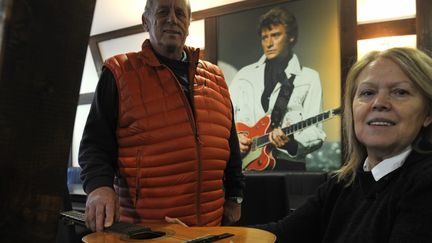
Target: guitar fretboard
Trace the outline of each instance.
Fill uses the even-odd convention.
[[[287,136],[318,123],[329,119],[336,115],[339,115],[342,111],[341,107],[336,109],[330,110],[319,114],[297,123],[291,125],[282,129],[282,130]],[[258,148],[265,146],[270,143],[269,139],[268,134],[264,134],[266,135],[255,137],[253,142],[253,146],[255,149]]]

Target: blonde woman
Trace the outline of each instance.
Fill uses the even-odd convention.
[[[348,75],[344,97],[344,112],[343,127],[346,138],[346,163],[301,207],[294,212],[278,222],[256,226],[276,233],[279,242],[369,242],[432,242],[432,150],[430,130],[432,119],[432,59],[419,50],[406,48],[394,48],[384,51],[370,53],[352,67]]]

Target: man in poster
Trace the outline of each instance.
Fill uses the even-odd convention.
[[[319,75],[315,70],[302,66],[292,50],[297,41],[298,33],[297,21],[294,15],[284,8],[279,7],[272,9],[260,17],[258,28],[258,33],[261,38],[261,43],[264,54],[257,62],[244,67],[237,73],[230,85],[230,90],[234,108],[241,151],[243,156],[243,169],[248,170],[305,170],[305,159],[306,155],[320,148],[326,136],[320,124],[311,125],[287,137],[282,129],[288,126],[319,114],[322,110],[322,90]],[[258,130],[262,132],[266,140],[268,135],[268,140],[270,144],[260,151],[260,157],[249,161],[245,161],[248,156],[258,151],[250,151],[253,145],[252,136]],[[269,159],[266,163],[261,157]],[[268,122],[264,117],[271,117]],[[251,130],[242,129],[248,126]]]

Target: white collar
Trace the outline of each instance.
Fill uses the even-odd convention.
[[[412,150],[411,146],[409,146],[409,147],[399,154],[390,158],[384,160],[380,162],[371,170],[370,169],[367,157],[363,165],[363,170],[366,171],[371,171],[372,174],[376,182],[377,181],[381,179],[381,178],[397,169],[401,167]]]

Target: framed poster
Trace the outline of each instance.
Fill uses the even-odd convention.
[[[261,116],[266,114],[270,116],[272,108],[264,109],[264,94],[270,78],[265,79],[265,75],[273,76],[270,71],[265,72],[265,65],[270,67],[271,59],[265,52],[263,29],[259,29],[259,20],[261,16],[277,9],[287,10],[295,19],[297,23],[298,35],[287,34],[288,38],[293,37],[295,43],[291,45],[293,56],[288,62],[285,72],[290,76],[289,67],[297,63],[300,70],[293,82],[294,88],[288,102],[288,109],[286,114],[283,118],[287,123],[281,122],[279,126],[301,122],[322,112],[340,107],[341,89],[341,68],[340,57],[339,16],[337,0],[322,1],[312,0],[300,0],[298,1],[271,1],[264,5],[253,7],[249,6],[226,14],[216,16],[217,63],[222,69],[229,86],[236,112],[236,121],[246,123],[250,126],[254,126]],[[341,131],[340,118],[336,117],[316,125],[317,129],[321,128],[325,135],[312,135],[314,129],[305,129],[293,134],[295,140],[300,141],[296,151],[306,153],[303,158],[292,156],[280,156],[284,161],[292,159],[295,163],[304,160],[307,171],[330,171],[339,168],[341,163]],[[273,87],[273,92],[265,98],[272,100],[270,106],[276,103],[278,86]],[[313,139],[322,139],[322,144],[316,148],[317,144]],[[298,115],[287,118],[289,112],[294,113]],[[321,92],[315,92],[318,86]],[[290,31],[288,27],[285,32]],[[272,35],[271,30],[268,35]]]
[[[203,38],[205,34],[205,59],[218,64],[222,68],[229,86],[240,68],[256,62],[264,55],[258,30],[258,20],[260,16],[274,8],[282,7],[287,9],[295,16],[298,27],[298,35],[293,50],[301,67],[307,68],[316,72],[319,77],[321,96],[318,101],[319,105],[310,104],[315,110],[318,105],[324,111],[340,107],[341,89],[341,54],[338,1],[334,0],[323,1],[315,0],[246,0],[192,13],[193,23],[200,23],[199,31],[190,31],[192,35],[197,35]],[[339,168],[341,161],[341,131],[340,118],[337,117],[316,125],[322,128],[324,134],[321,145],[318,149],[306,154],[300,163],[310,171],[329,171]],[[120,47],[124,48],[139,47],[138,44],[131,45],[126,43],[141,41],[144,37],[143,28],[139,25],[90,37],[89,43],[96,68],[100,73],[103,60]],[[309,115],[305,114],[292,121],[297,122],[310,118],[310,114],[319,115],[309,110]],[[122,48],[120,52],[126,52]]]

